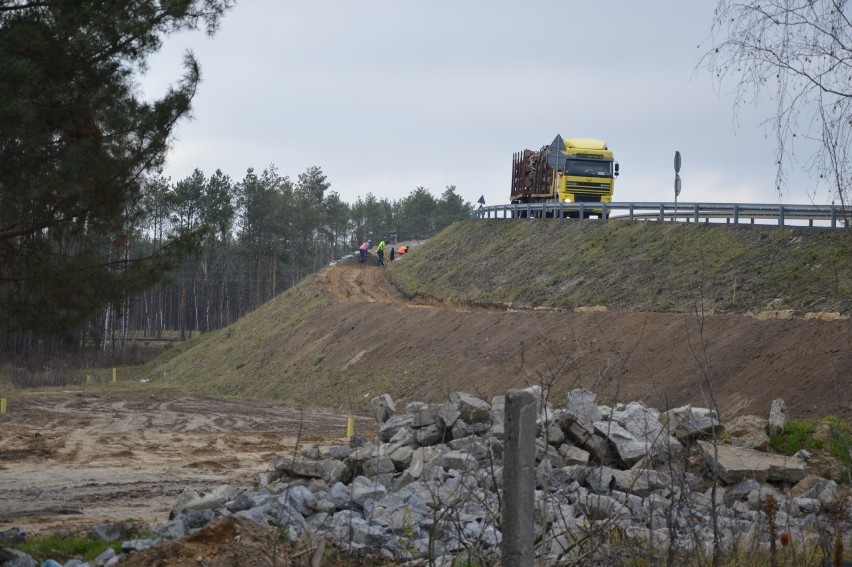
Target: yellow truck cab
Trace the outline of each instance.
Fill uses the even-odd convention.
[[[615,178],[619,173],[619,167],[605,141],[591,138],[563,138],[558,134],[553,142],[537,151],[527,150],[514,154],[513,159],[511,197],[511,203],[565,202],[586,203],[612,202]]]

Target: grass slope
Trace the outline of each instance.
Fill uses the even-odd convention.
[[[288,343],[289,336],[295,326],[311,313],[328,303],[328,299],[312,288],[308,279],[288,290],[230,326],[198,337],[170,351],[151,363],[144,373],[161,384],[175,386],[200,394],[223,396],[236,396],[250,398],[288,400],[286,393],[291,388],[281,365],[287,354],[281,347]]]
[[[408,296],[427,296],[466,303],[568,309],[586,306],[605,306],[611,310],[693,312],[701,299],[706,310],[742,313],[767,310],[820,311],[849,313],[852,308],[852,237],[844,230],[625,221],[601,222],[564,222],[538,219],[520,222],[508,220],[458,222],[432,239],[403,263],[391,264],[389,272],[396,286]]]
[[[581,222],[532,220],[524,221],[466,221],[457,223],[387,266],[388,276],[404,294],[466,304],[511,304],[516,306],[570,309],[585,306],[606,306],[609,310],[693,312],[702,297],[705,310],[741,313],[768,310],[850,312],[852,301],[852,238],[846,231],[767,227],[744,227],[646,222]],[[362,393],[402,392],[447,373],[434,365],[460,363],[454,358],[413,356],[409,348],[428,350],[431,338],[417,336],[418,328],[444,319],[440,311],[403,312],[404,307],[354,302],[329,321],[323,309],[331,300],[315,288],[313,278],[308,278],[228,328],[198,337],[152,362],[142,373],[161,385],[198,394],[266,399],[293,405],[354,408],[363,404]],[[441,336],[458,336],[460,342],[486,340],[493,328],[471,327],[463,329],[446,328]],[[384,365],[376,365],[372,352],[385,352]],[[390,313],[384,326],[370,314]],[[355,335],[355,344],[339,344]],[[343,327],[355,329],[347,333],[334,331]]]

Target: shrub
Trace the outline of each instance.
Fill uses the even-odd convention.
[[[842,470],[837,480],[847,483],[852,483],[852,428],[831,415],[821,420],[795,420],[789,421],[782,432],[770,436],[770,447],[776,452],[787,455],[792,455],[800,449],[804,449],[813,453],[820,453],[831,456],[842,464]]]

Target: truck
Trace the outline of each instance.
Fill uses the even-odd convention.
[[[551,144],[543,146],[539,151],[527,150],[513,154],[511,193],[511,204],[542,203],[612,203],[615,179],[619,174],[619,167],[605,141],[592,138],[563,138],[558,134]],[[592,205],[584,207],[584,215],[605,215],[603,208]],[[562,212],[567,217],[579,217],[580,211],[573,208]],[[559,214],[559,209],[555,207],[547,212],[547,217]],[[526,217],[526,211],[521,210],[518,215]]]

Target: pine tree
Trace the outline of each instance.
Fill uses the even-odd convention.
[[[199,241],[201,230],[174,234],[147,258],[130,256],[128,243],[135,229],[142,225],[146,208],[141,206],[143,178],[163,165],[173,128],[187,113],[201,78],[198,64],[190,52],[184,57],[185,76],[158,101],[141,100],[133,81],[145,67],[147,57],[158,50],[165,35],[204,26],[211,35],[233,0],[115,0],[107,2],[80,0],[48,0],[41,2],[0,0],[0,314],[0,331],[52,335],[63,334],[77,327],[97,310],[156,282],[183,252]]]

